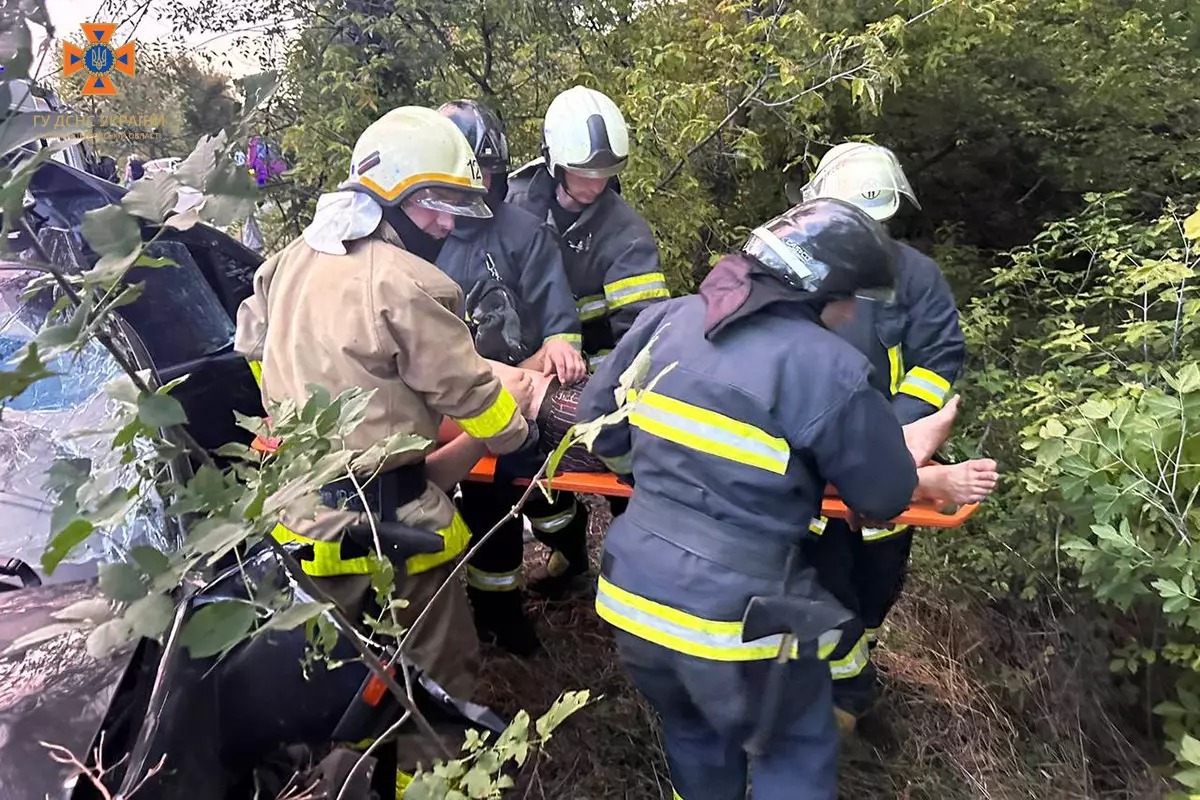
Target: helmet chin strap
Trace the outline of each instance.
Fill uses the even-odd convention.
[[[558,189],[580,207],[579,210],[586,208],[589,204],[582,201],[571,193],[565,180],[556,180],[556,184]]]

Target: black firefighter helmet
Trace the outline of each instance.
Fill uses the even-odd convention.
[[[496,114],[486,106],[476,101],[461,99],[445,103],[439,108],[439,112],[451,119],[470,143],[481,171],[489,173],[507,173],[509,169],[509,151],[503,125]]]
[[[892,302],[894,298],[899,258],[898,247],[881,224],[849,202],[829,198],[820,198],[801,203],[752,231],[742,250],[765,270],[796,289],[824,299],[833,300],[855,297],[866,300]]]

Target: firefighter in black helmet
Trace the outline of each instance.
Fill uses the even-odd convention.
[[[870,364],[865,356],[829,329],[855,312],[855,300],[888,301],[894,290],[897,252],[882,226],[847,202],[819,200],[802,204],[753,231],[741,252],[723,257],[695,295],[663,302],[646,309],[590,380],[579,403],[579,418],[586,421],[615,411],[621,375],[651,340],[649,377],[660,376],[652,389],[636,389],[625,421],[604,427],[591,448],[613,469],[628,475],[636,488],[627,511],[615,520],[606,537],[597,596],[597,613],[615,628],[620,657],[662,721],[675,800],[744,800],[751,771],[755,800],[833,800],[837,795],[838,747],[827,656],[850,612],[820,586],[802,551],[827,483],[834,483],[848,507],[867,520],[888,520],[903,512],[918,484],[915,464],[886,399],[869,383]]]
[[[505,201],[510,156],[503,126],[493,110],[474,100],[457,100],[444,104],[439,111],[454,122],[471,144],[487,190],[493,217],[461,223],[445,238],[435,264],[459,285],[465,297],[464,312],[481,356],[508,364],[537,367],[565,385],[586,377],[579,317],[564,268],[557,234],[545,220]],[[534,626],[524,614],[521,581],[523,545],[521,520],[509,520],[478,552],[467,567],[468,588],[480,636],[516,654],[528,655],[540,645]],[[462,484],[462,513],[475,538],[485,535],[516,503],[522,491],[504,483],[489,484],[469,483]],[[536,517],[544,500],[537,496],[527,505],[527,513]]]

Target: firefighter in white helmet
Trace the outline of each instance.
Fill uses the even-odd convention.
[[[872,360],[876,385],[891,401],[891,408],[903,426],[942,409],[964,365],[965,347],[954,296],[936,263],[906,243],[900,242],[895,304],[860,304],[852,320],[834,329]],[[851,531],[844,521],[821,519],[814,520],[813,531],[822,531],[809,556],[822,575],[822,581],[841,602],[857,614],[830,660],[835,686],[834,699],[843,728],[850,729],[873,704],[877,694],[877,676],[869,658],[877,632],[901,592],[912,541],[912,531],[901,526],[890,529]],[[867,143],[847,142],[833,147],[822,159],[814,176],[802,190],[804,199],[833,198],[852,203],[884,224],[898,213],[903,198],[921,208],[896,156],[887,148]]]
[[[471,147],[454,124],[430,108],[404,107],[389,112],[366,129],[355,144],[348,181],[319,199],[314,220],[297,239],[262,265],[254,276],[254,294],[239,307],[236,348],[256,368],[265,404],[292,401],[302,408],[314,383],[334,396],[352,387],[374,390],[361,425],[344,440],[349,448],[360,452],[396,434],[414,434],[429,440],[430,447],[389,457],[376,477],[358,476],[368,500],[364,507],[350,478],[322,488],[319,511],[311,518],[286,518],[274,534],[278,539],[311,545],[311,555],[300,563],[355,621],[373,601],[366,548],[351,534],[372,515],[385,522],[427,532],[428,551],[405,557],[397,569],[398,594],[409,602],[400,612],[402,625],[411,625],[449,575],[471,534],[444,490],[463,476],[445,475],[436,455],[428,459],[443,416],[452,418],[468,435],[458,446],[477,449],[464,460],[463,474],[486,449],[498,454],[513,452],[537,438],[514,398],[475,350],[471,334],[460,316],[461,289],[422,255],[454,228],[457,217],[488,217],[484,186]],[[436,613],[412,633],[411,658],[450,695],[469,699],[475,688],[479,646],[464,588],[458,580],[438,598]]]
[[[603,93],[578,85],[555,96],[544,115],[542,157],[523,166],[510,177],[508,200],[552,222],[560,234],[564,264],[582,323],[583,350],[592,371],[629,329],[643,308],[669,297],[656,243],[648,224],[622,198],[613,182],[629,161],[630,145],[628,128],[619,107]],[[544,574],[535,576],[529,589],[552,596],[580,584],[575,578],[587,572],[586,513],[581,513],[569,494],[553,510],[531,520],[535,535],[553,550]],[[612,502],[614,514],[624,509],[624,502]]]

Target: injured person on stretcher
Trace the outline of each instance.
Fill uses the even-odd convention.
[[[956,395],[940,411],[903,426],[905,440],[918,468],[918,485],[913,501],[939,506],[982,502],[994,489],[998,480],[997,464],[993,459],[974,459],[954,464],[940,464],[932,461],[935,452],[950,436],[959,408],[960,398]],[[491,361],[493,370],[517,400],[524,416],[537,422],[539,437],[538,450],[521,460],[502,456],[497,462],[497,479],[510,480],[533,475],[547,456],[557,448],[575,422],[576,407],[587,380],[568,386],[561,385],[555,376]],[[445,419],[439,432],[439,443],[447,443],[438,451],[439,459],[455,459],[464,473],[485,454],[482,448],[473,445],[454,422]],[[558,468],[559,473],[604,473],[610,470],[583,447],[576,445],[567,450]],[[458,452],[442,452],[448,448]]]

